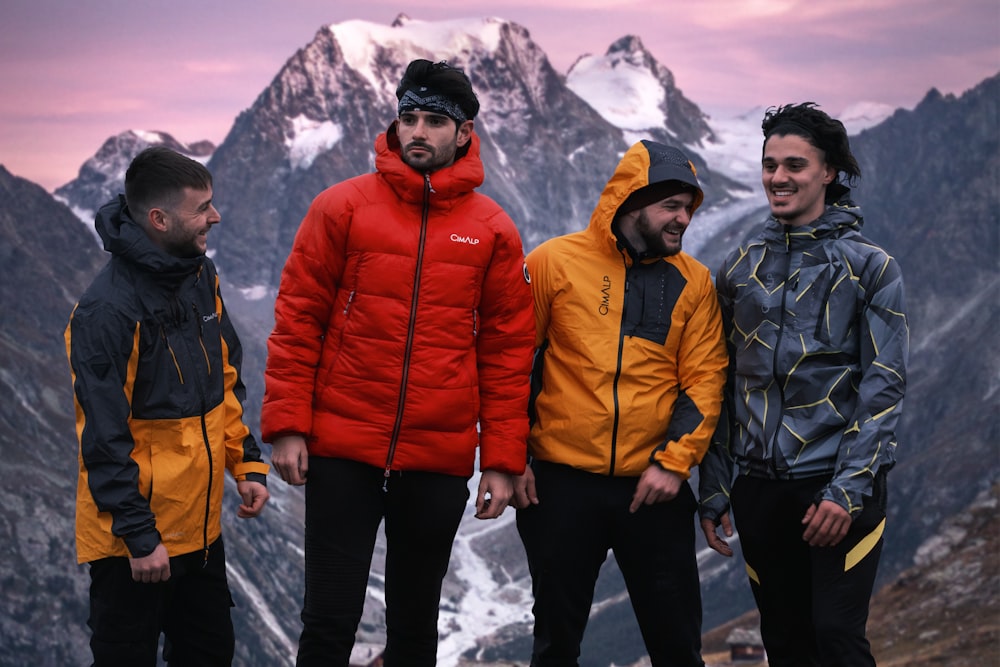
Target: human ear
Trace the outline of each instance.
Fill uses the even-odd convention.
[[[468,120],[463,122],[458,126],[456,142],[458,147],[461,147],[470,141],[474,126],[474,121]]]
[[[162,209],[158,208],[151,208],[148,213],[148,222],[151,228],[163,232],[167,231],[168,227],[166,212]]]

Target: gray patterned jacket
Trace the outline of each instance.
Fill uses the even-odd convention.
[[[736,474],[778,479],[832,476],[821,497],[836,502],[856,516],[870,492],[875,475],[895,464],[896,432],[905,387],[908,333],[901,273],[895,259],[861,235],[862,213],[845,195],[810,226],[790,227],[770,217],[760,234],[727,257],[716,278],[731,362],[723,417],[699,471],[702,517],[716,520],[729,509],[729,491]]]

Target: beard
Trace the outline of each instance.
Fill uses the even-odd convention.
[[[643,255],[652,256],[667,257],[678,254],[682,248],[682,237],[685,230],[682,226],[666,225],[653,226],[644,209],[639,214],[636,224],[636,229],[645,246]],[[677,236],[666,236],[666,231],[675,231]]]
[[[437,147],[421,142],[412,142],[402,149],[401,155],[403,162],[415,170],[423,172],[432,172],[450,165],[454,160],[455,152],[445,150],[439,153]],[[414,156],[409,150],[413,147],[423,148],[424,152]]]

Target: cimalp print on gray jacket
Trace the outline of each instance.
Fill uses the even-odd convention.
[[[733,473],[775,479],[833,476],[818,500],[832,500],[857,516],[879,470],[888,470],[895,463],[896,434],[905,384],[908,337],[901,272],[894,258],[862,236],[863,214],[845,195],[812,224],[793,228],[770,218],[759,235],[730,254],[715,277],[731,360],[723,418],[701,468],[702,517],[716,520],[728,510]]]

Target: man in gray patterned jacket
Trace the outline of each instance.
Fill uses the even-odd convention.
[[[787,665],[875,665],[865,633],[869,604],[882,547],[886,500],[886,474],[895,462],[896,430],[904,392],[908,339],[901,273],[895,260],[861,234],[863,216],[840,177],[852,184],[860,175],[844,126],[809,102],[767,110],[763,123],[762,181],[772,212],[761,233],[728,256],[716,278],[730,358],[724,415],[700,470],[700,515],[709,546],[727,557],[734,553],[722,535],[734,535],[728,514],[731,503],[750,582],[761,617],[762,636],[771,667]]]

